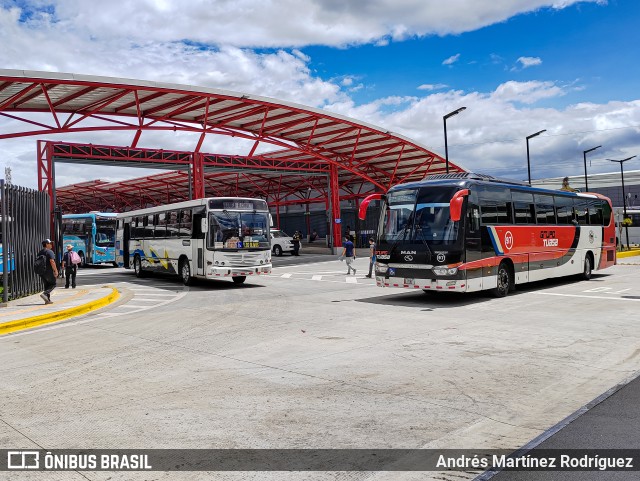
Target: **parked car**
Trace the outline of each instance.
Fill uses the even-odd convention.
[[[271,229],[271,242],[273,255],[280,256],[285,252],[290,252],[293,256],[293,248],[292,237],[283,231],[276,229]]]

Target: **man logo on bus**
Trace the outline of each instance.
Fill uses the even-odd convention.
[[[513,236],[511,232],[507,231],[505,234],[504,241],[505,247],[507,250],[511,250],[513,246],[514,242]]]
[[[595,239],[595,235],[592,229],[591,231],[590,229],[589,234],[589,241],[592,245],[593,244]]]

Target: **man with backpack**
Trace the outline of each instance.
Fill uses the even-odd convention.
[[[44,291],[39,295],[45,302],[45,304],[50,304],[54,302],[49,298],[52,291],[56,286],[56,279],[58,276],[58,272],[55,260],[55,255],[52,249],[53,242],[49,239],[45,239],[42,243],[43,248],[37,255],[34,265],[34,272],[39,275],[43,281],[44,285]]]
[[[69,243],[66,247],[66,251],[63,256],[62,263],[62,268],[64,271],[66,279],[66,283],[65,288],[68,289],[71,280],[71,287],[76,289],[76,282],[77,266],[81,263],[81,259],[79,255],[73,250],[73,246]]]

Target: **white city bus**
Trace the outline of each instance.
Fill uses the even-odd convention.
[[[133,267],[138,278],[152,272],[162,272],[180,276],[186,286],[195,278],[214,279],[229,277],[236,283],[243,283],[247,276],[269,274],[272,268],[269,232],[271,219],[266,202],[260,199],[244,198],[206,198],[143,209],[119,214],[116,247],[118,265],[127,268]]]

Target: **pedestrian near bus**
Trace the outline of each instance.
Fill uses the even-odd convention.
[[[51,293],[56,286],[56,279],[58,276],[58,271],[55,260],[55,255],[52,249],[53,245],[52,241],[49,239],[45,239],[42,243],[43,249],[39,251],[38,256],[45,256],[45,271],[40,276],[44,284],[44,291],[39,295],[45,302],[45,304],[49,304],[53,303],[50,297]]]
[[[376,260],[375,253],[375,241],[373,237],[369,238],[369,270],[368,275],[364,276],[371,279],[374,265]]]
[[[343,250],[341,257],[344,258],[348,268],[348,271],[346,275],[350,274],[352,269],[355,276],[357,270],[351,266],[356,257],[356,252],[355,247],[353,243],[350,238],[350,235],[346,234],[344,237]]]
[[[76,287],[77,262],[73,262],[78,254],[73,251],[73,247],[70,243],[66,247],[66,251],[63,256],[62,263],[62,268],[65,274],[66,280],[65,288],[68,289],[70,286],[71,281],[71,287],[75,289]]]
[[[299,252],[301,239],[301,234],[296,230],[293,235],[292,239],[293,249],[293,253],[291,253],[295,256],[299,256]]]

